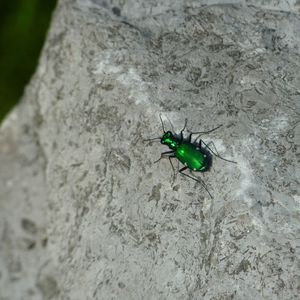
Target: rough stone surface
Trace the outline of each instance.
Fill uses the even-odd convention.
[[[300,196],[299,192],[300,96],[300,1],[235,1],[234,5],[221,1],[108,1],[94,0],[64,1],[58,4],[37,72],[26,90],[21,104],[12,112],[1,126],[0,139],[0,299],[258,299],[300,299]],[[168,159],[152,164],[166,149],[158,143],[143,143],[143,139],[161,135],[160,112],[167,128],[171,128],[168,117],[178,132],[187,117],[189,130],[207,130],[224,123],[222,128],[203,138],[205,142],[213,141],[222,156],[236,160],[237,166],[215,158],[211,172],[201,175],[213,196],[213,200],[199,184],[179,174],[174,180]]]

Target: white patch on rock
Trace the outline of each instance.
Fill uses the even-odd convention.
[[[278,131],[285,130],[283,129],[287,128],[288,124],[288,120],[289,120],[287,116],[286,115],[283,115],[276,117],[273,119],[272,119],[270,128],[273,129],[277,129]]]
[[[130,93],[129,97],[134,100],[136,104],[140,104],[139,103],[148,101],[149,99],[147,92],[147,85],[138,74],[134,68],[130,68],[127,72],[123,72],[117,79],[120,83],[130,88]]]
[[[94,74],[117,74],[121,72],[122,72],[123,68],[120,66],[114,64],[113,62],[110,54],[106,53],[96,66],[96,67],[93,71]]]
[[[148,87],[146,82],[141,78],[135,69],[131,67],[127,70],[124,68],[115,64],[110,54],[105,54],[103,59],[97,64],[93,72],[96,75],[100,74],[107,75],[112,75],[116,77],[114,78],[129,89],[129,99],[135,100],[136,105],[143,102],[147,102],[149,99],[147,92]]]
[[[1,125],[0,130],[3,130],[7,128],[11,128],[15,127],[11,124],[18,122],[18,115],[16,110],[12,110],[6,117],[3,121]]]
[[[294,195],[294,199],[297,204],[298,204],[299,208],[300,211],[300,195]]]
[[[247,201],[247,202],[251,201],[246,197],[246,193],[249,188],[254,185],[254,178],[253,171],[247,158],[242,155],[238,154],[235,151],[234,159],[237,163],[237,168],[238,166],[241,175],[240,178],[240,184],[239,188],[236,192],[236,196],[241,197]],[[252,145],[253,147],[253,141],[250,137],[250,139],[246,139],[241,141],[241,147],[245,149],[248,149],[248,145]]]
[[[249,163],[243,156],[236,156],[235,159],[236,162],[241,174],[240,188],[236,191],[236,195],[239,196],[243,196],[245,199],[245,195],[247,191],[253,184],[253,173]]]
[[[272,120],[268,119],[264,119],[260,122],[267,126],[260,126],[260,128],[265,130],[268,131],[268,132],[270,139],[277,139],[279,138],[279,134],[287,128],[289,124],[288,121],[289,120],[287,116],[285,115],[281,115],[279,116],[275,116]]]
[[[116,74],[121,72],[122,70],[122,68],[118,66],[109,64],[107,64],[104,60],[97,65],[97,68],[95,72],[97,74]]]

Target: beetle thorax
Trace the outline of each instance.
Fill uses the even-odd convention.
[[[167,145],[170,149],[174,150],[178,148],[178,141],[176,137],[171,133],[173,132],[168,131],[166,132],[165,132],[161,139],[161,143]]]

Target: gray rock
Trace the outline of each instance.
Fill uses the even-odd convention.
[[[90,0],[72,1],[64,0],[58,4],[37,71],[26,90],[21,103],[7,118],[0,128],[0,299],[271,299],[300,299],[300,197],[299,193],[300,95],[300,32],[299,1],[253,1],[228,4],[224,1],[215,1],[213,6],[207,1],[104,1]],[[153,163],[166,148],[158,143],[143,143],[143,139],[161,135],[160,112],[169,130],[171,120],[176,131],[180,131],[187,117],[189,130],[204,131],[223,123],[223,128],[201,138],[206,142],[213,141],[221,156],[237,161],[237,165],[215,158],[211,172],[196,175],[204,180],[213,198],[196,182],[179,174],[175,179],[168,160]]]

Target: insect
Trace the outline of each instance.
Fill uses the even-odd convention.
[[[160,140],[160,143],[169,147],[170,150],[162,153],[159,159],[155,161],[155,163],[159,161],[163,158],[168,158],[172,167],[174,173],[175,175],[175,169],[171,159],[176,157],[184,166],[179,169],[179,173],[192,179],[200,183],[205,189],[211,198],[213,198],[206,185],[202,179],[194,177],[188,174],[184,173],[187,170],[203,173],[209,171],[212,165],[212,155],[213,155],[225,161],[232,163],[236,163],[236,162],[224,158],[220,156],[213,142],[209,142],[207,145],[202,139],[199,139],[201,135],[210,133],[218,129],[223,126],[222,124],[210,130],[201,132],[190,132],[188,137],[184,137],[183,133],[186,128],[187,124],[187,119],[185,119],[185,123],[183,128],[179,134],[174,133],[174,129],[172,124],[170,121],[172,128],[173,132],[165,130],[165,127],[162,119],[159,115],[161,121],[163,132],[163,136],[144,140],[145,141],[151,141]],[[192,142],[192,136],[198,133],[198,135]],[[210,144],[214,149],[213,151],[210,146]]]

